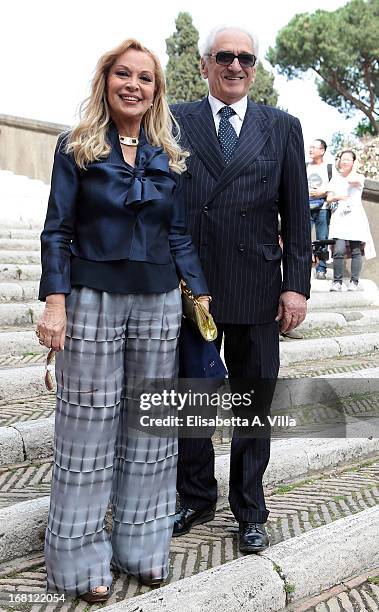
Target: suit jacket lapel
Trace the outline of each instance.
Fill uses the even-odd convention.
[[[250,100],[248,100],[248,106],[240,134],[237,146],[231,159],[228,165],[223,164],[223,171],[219,175],[219,179],[209,199],[212,199],[219,193],[249,165],[256,159],[270,135],[276,120],[267,116],[264,109]]]
[[[215,179],[219,178],[225,167],[225,165],[216,132],[212,113],[207,97],[198,106],[182,119],[183,126],[193,149],[202,160],[210,173]]]

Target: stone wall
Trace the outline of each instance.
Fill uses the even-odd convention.
[[[369,220],[370,228],[374,243],[377,255],[376,258],[365,261],[363,266],[362,277],[370,279],[377,283],[379,286],[379,181],[375,181],[366,179],[365,184],[365,188],[363,194],[363,204]]]
[[[67,126],[5,115],[0,115],[0,169],[8,170],[20,175],[25,175],[31,178],[39,179],[46,183],[50,182],[53,157],[58,134],[67,129]]]

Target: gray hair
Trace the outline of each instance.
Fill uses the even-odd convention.
[[[199,50],[201,57],[203,57],[211,52],[213,46],[216,38],[220,33],[226,30],[235,30],[241,32],[245,34],[250,38],[254,52],[254,55],[258,58],[259,49],[259,45],[258,38],[256,34],[242,27],[238,26],[223,25],[219,25],[211,30],[203,41],[199,45]]]

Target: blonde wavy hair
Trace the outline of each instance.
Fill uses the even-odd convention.
[[[107,96],[107,81],[110,70],[120,55],[131,49],[141,51],[147,54],[152,58],[155,68],[155,94],[152,108],[148,109],[142,119],[142,123],[148,142],[154,146],[161,146],[168,155],[170,168],[175,172],[180,173],[186,170],[185,159],[190,155],[179,146],[180,132],[179,127],[168,106],[166,99],[166,87],[164,73],[159,60],[157,56],[135,39],[127,39],[112,50],[102,55],[98,62],[92,82],[90,96],[84,100],[80,107],[80,120],[77,126],[70,131],[66,142],[66,152],[73,153],[75,161],[79,167],[84,169],[88,163],[98,160],[109,155],[111,147],[107,140],[107,133],[111,116]],[[172,133],[175,128],[175,137]]]

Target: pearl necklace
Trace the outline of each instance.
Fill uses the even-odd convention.
[[[121,144],[131,146],[138,146],[139,142],[139,139],[135,137],[123,136],[119,135],[119,140]]]

